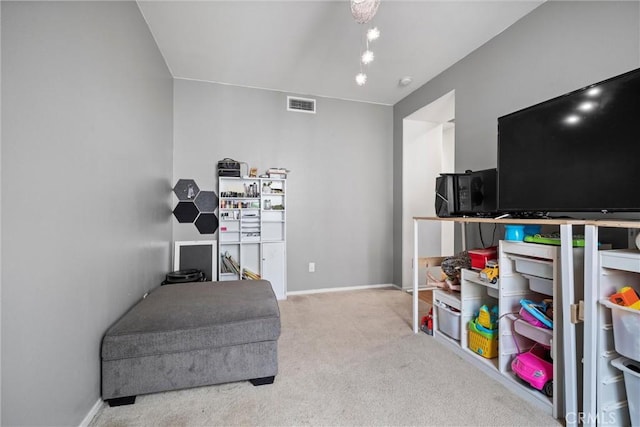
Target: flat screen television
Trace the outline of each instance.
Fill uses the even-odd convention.
[[[506,213],[589,212],[640,212],[640,68],[498,118],[498,211]]]

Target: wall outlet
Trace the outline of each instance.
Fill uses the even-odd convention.
[[[309,272],[311,273],[315,272],[315,264],[314,262],[310,262],[308,268]]]

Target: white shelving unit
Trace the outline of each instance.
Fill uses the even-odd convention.
[[[640,251],[635,249],[598,250],[598,230],[603,227],[614,228],[640,229],[640,221],[595,221],[585,226],[585,243],[587,250],[585,265],[585,312],[584,381],[585,385],[583,419],[585,425],[630,425],[630,419],[623,373],[611,365],[611,361],[621,356],[615,351],[611,310],[598,302],[607,298],[624,286],[630,286],[640,293]]]
[[[582,326],[572,322],[571,314],[583,294],[583,270],[584,250],[572,248],[572,226],[584,225],[587,221],[575,220],[533,220],[511,219],[414,217],[414,265],[418,265],[419,258],[417,241],[419,224],[423,221],[450,221],[461,224],[464,250],[465,240],[465,225],[469,223],[552,225],[560,227],[561,243],[560,247],[517,242],[500,242],[500,280],[494,285],[480,281],[476,271],[466,270],[462,272],[461,291],[458,295],[441,290],[433,291],[434,305],[441,301],[460,310],[460,339],[456,340],[439,332],[438,312],[434,308],[434,338],[447,345],[462,357],[524,399],[546,410],[555,417],[564,421],[569,425],[578,425],[578,419],[565,418],[565,414],[578,414],[582,381]],[[511,362],[518,350],[514,340],[517,339],[520,352],[530,347],[535,343],[530,337],[550,343],[554,362],[553,398],[549,398],[545,394],[522,383],[511,371]],[[500,316],[498,357],[491,359],[484,358],[469,349],[467,323],[482,304],[490,306],[498,304]],[[516,322],[521,299],[540,300],[549,296],[553,296],[554,318],[554,328],[550,336],[535,330],[525,330],[526,327]],[[550,273],[547,285],[540,288],[537,283],[532,289],[529,279],[525,276],[527,268],[522,266],[523,260],[536,266],[541,261]],[[413,305],[414,332],[418,334],[418,270],[414,268]],[[519,333],[512,332],[517,328]]]
[[[518,242],[501,241],[499,251],[500,279],[494,284],[480,280],[478,271],[463,269],[460,293],[437,290],[433,292],[434,305],[442,302],[461,311],[460,320],[460,339],[456,340],[442,333],[439,327],[438,310],[434,311],[434,334],[435,338],[450,345],[455,351],[527,400],[546,410],[556,418],[563,418],[565,414],[563,395],[565,395],[563,375],[564,357],[562,334],[561,266],[558,247]],[[511,363],[516,355],[531,348],[535,342],[550,344],[554,367],[553,396],[548,397],[540,391],[522,383],[511,370]],[[498,356],[490,359],[484,357],[469,349],[468,323],[478,312],[483,304],[489,307],[498,306],[500,319],[498,333]],[[553,298],[554,313],[560,313],[554,316],[554,330],[537,328],[521,320],[517,314],[521,306],[520,301],[524,299],[540,301],[546,298]],[[581,274],[583,253],[583,249],[574,249],[576,275],[574,285],[581,289],[582,285]],[[541,289],[526,276],[532,271],[546,277],[550,287]]]
[[[278,299],[286,299],[286,179],[219,177],[219,244],[218,281],[260,278],[270,281]],[[228,268],[230,262],[234,264],[233,268]]]
[[[501,314],[506,311],[504,299],[508,292],[518,292],[520,278],[507,279],[511,262],[523,256],[553,260],[554,330],[551,337],[540,338],[551,342],[555,351],[556,377],[564,380],[564,391],[556,386],[553,401],[543,401],[544,395],[529,389],[530,397],[541,401],[546,408],[553,408],[557,417],[565,413],[565,425],[630,425],[630,419],[623,373],[610,365],[619,355],[615,350],[611,311],[599,302],[625,286],[631,286],[640,293],[640,252],[630,240],[629,249],[601,250],[598,237],[600,228],[614,228],[640,231],[640,220],[596,220],[592,221],[570,220],[498,220],[474,218],[450,218],[416,217],[414,221],[414,265],[418,265],[418,254],[417,250],[418,226],[421,221],[453,221],[462,225],[463,237],[465,224],[479,222],[560,225],[561,247],[554,248],[555,254],[522,253],[525,243],[515,243],[514,247],[502,245],[500,258],[506,257],[512,261],[501,262],[498,300]],[[442,337],[434,327],[434,335],[479,368],[498,380],[509,379],[513,386],[506,385],[515,392],[522,393],[522,386],[514,387],[515,380],[508,372],[508,366],[499,361],[507,357],[502,351],[510,352],[505,346],[507,330],[502,325],[515,322],[512,315],[501,318],[501,351],[497,369],[484,361],[479,362],[464,347],[464,328],[458,341]],[[472,284],[478,285],[473,274],[463,273],[464,284],[457,303],[463,312],[460,319],[466,319],[464,311],[473,309],[480,301],[473,302],[480,288],[473,289]],[[585,244],[583,257],[571,246],[573,225],[584,225]],[[414,332],[418,334],[418,273],[414,269]],[[583,303],[582,324],[572,322],[572,315],[579,300]],[[487,296],[496,291],[487,286]],[[434,291],[435,302],[442,291]],[[584,277],[584,290],[579,278]],[[523,325],[515,323],[515,329]],[[583,335],[583,346],[579,341]]]
[[[578,352],[568,354],[565,349],[565,328],[568,315],[562,308],[565,303],[562,282],[564,269],[560,254],[561,248],[553,246],[515,242],[501,242],[500,253],[500,313],[502,317],[500,324],[500,372],[514,381],[518,381],[511,368],[511,362],[518,353],[530,348],[537,342],[550,344],[554,375],[553,388],[553,396],[549,398],[539,391],[526,386],[527,391],[537,398],[550,405],[554,417],[561,419],[569,412],[565,407],[566,388],[567,366],[577,366],[572,389],[577,390],[577,395],[582,388],[581,369],[575,363],[583,358],[581,345],[576,345]],[[554,315],[552,331],[534,327],[510,313],[517,313],[521,307],[520,299],[539,301],[552,297]],[[573,248],[572,252],[573,288],[573,298],[581,299],[583,294],[583,280],[582,276],[584,253],[583,248]],[[571,325],[577,329],[575,339],[578,343],[582,344],[582,327]]]

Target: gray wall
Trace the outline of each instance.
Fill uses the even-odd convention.
[[[399,283],[401,276],[402,118],[452,90],[456,91],[456,171],[475,170],[495,167],[497,162],[497,117],[639,67],[640,63],[640,14],[638,2],[553,1],[545,3],[484,45],[414,92],[394,106],[394,280]]]
[[[285,167],[292,170],[287,183],[287,243],[288,291],[296,291],[347,286],[391,283],[392,279],[392,124],[392,107],[323,98],[317,98],[317,114],[286,112],[286,93],[177,79],[174,85],[174,182],[181,178],[194,178],[201,189],[217,191],[216,165],[218,160],[227,157],[246,162],[261,173],[270,167]],[[218,235],[200,235],[193,224],[178,224],[174,219],[174,239],[179,240],[214,239]],[[316,273],[308,273],[308,262],[316,262]]]
[[[172,79],[135,2],[2,2],[2,13],[2,425],[79,425],[100,396],[100,341],[105,330],[149,289],[159,284],[168,266],[171,235],[170,198],[172,159]]]

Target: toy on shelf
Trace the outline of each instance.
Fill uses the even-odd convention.
[[[461,270],[471,268],[471,259],[467,251],[464,251],[454,256],[444,258],[441,264],[442,271],[446,277],[445,282],[450,290],[460,291],[460,286]]]
[[[526,352],[518,354],[511,363],[511,367],[515,375],[529,384],[534,388],[541,391],[549,397],[553,397],[553,364],[550,354],[550,348],[537,343]]]
[[[493,330],[498,328],[498,319],[499,313],[498,306],[493,306],[490,311],[486,304],[480,307],[479,312],[477,318],[477,324],[489,330]]]
[[[454,291],[460,291],[461,287],[458,280],[450,280],[444,272],[442,272],[441,267],[439,266],[436,268],[440,269],[439,279],[437,274],[437,272],[435,276],[430,268],[427,269],[427,279],[426,281],[427,287],[437,287],[441,288],[445,290]]]
[[[560,246],[561,244],[561,239],[559,231],[554,233],[536,233],[532,235],[526,235],[523,241],[528,242],[542,244]],[[585,242],[584,235],[574,234],[572,242],[573,247],[585,247]]]
[[[497,305],[489,309],[487,305],[482,305],[474,318],[468,322],[468,345],[470,350],[486,358],[493,358],[498,356],[498,329],[499,311]]]
[[[520,310],[520,316],[525,320],[535,326],[553,329],[553,320],[547,316],[548,310],[548,304],[545,302],[536,303],[527,299],[522,299],[520,303],[522,307]]]
[[[481,270],[479,276],[480,280],[486,281],[495,284],[499,277],[499,265],[497,261],[493,260],[489,260],[486,264],[485,268]]]
[[[633,288],[629,286],[625,286],[616,293],[610,296],[609,299],[612,303],[626,307],[634,309],[640,310],[640,299],[637,293]]]

